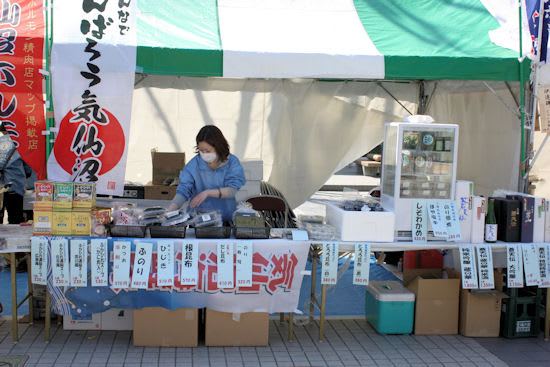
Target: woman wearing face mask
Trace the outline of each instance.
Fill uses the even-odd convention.
[[[228,144],[220,129],[213,125],[208,125],[201,128],[196,137],[196,150],[198,154],[186,165],[180,174],[176,195],[169,206],[169,210],[179,209],[186,201],[190,200],[189,208],[199,207],[203,209],[220,209],[224,221],[230,221],[236,208],[235,194],[246,182],[243,169],[238,158],[230,153]]]

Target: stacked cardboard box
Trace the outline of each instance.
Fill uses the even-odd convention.
[[[208,308],[206,309],[205,338],[205,346],[267,346],[269,333],[269,314],[261,312],[253,312],[238,314],[217,311]]]
[[[154,150],[151,151],[152,163],[152,184],[144,186],[144,198],[154,200],[172,200],[176,193],[177,185],[180,172],[184,167],[186,162],[185,153],[167,152],[159,152]]]
[[[196,347],[198,344],[198,309],[183,308],[174,310],[173,311],[158,307],[152,307],[134,310],[133,329],[133,340],[135,346],[152,346],[175,347]]]

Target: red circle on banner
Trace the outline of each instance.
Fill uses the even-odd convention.
[[[101,175],[106,173],[115,167],[122,157],[125,147],[125,140],[123,130],[118,120],[114,115],[105,109],[101,109],[108,117],[109,123],[104,125],[92,122],[88,124],[88,128],[93,125],[97,128],[96,143],[99,139],[104,145],[103,152],[95,157],[101,161],[101,168],[98,174]],[[83,159],[94,157],[90,149],[84,154],[77,155],[71,148],[79,127],[84,121],[74,122],[69,121],[76,115],[70,110],[61,122],[54,146],[53,150],[57,161],[62,168],[68,173],[72,174],[72,169],[76,163],[77,158]],[[86,143],[88,138],[88,132],[84,135],[83,142]]]

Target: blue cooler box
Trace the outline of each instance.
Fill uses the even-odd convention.
[[[413,329],[415,295],[399,282],[395,281],[371,281],[366,287],[366,302],[365,311],[366,319],[380,334],[411,334]]]

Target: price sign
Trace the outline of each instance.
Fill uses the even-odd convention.
[[[31,237],[31,275],[32,283],[36,284],[47,285],[47,259],[48,239],[41,237]]]
[[[427,215],[426,200],[413,200],[412,205],[412,239],[413,243],[423,243],[427,241]]]
[[[535,243],[523,243],[522,246],[523,256],[523,260],[525,276],[525,282],[527,286],[532,286],[539,285],[541,280],[540,278],[539,261],[539,255]]]
[[[292,236],[292,240],[297,241],[305,241],[309,240],[307,231],[303,230],[301,230],[293,229],[291,232]]]
[[[338,259],[338,243],[330,243],[326,242],[322,244],[323,253],[322,270],[321,284],[337,284]]]
[[[54,286],[69,286],[69,272],[68,249],[68,243],[67,239],[56,239],[51,241],[52,273]]]
[[[444,219],[445,226],[447,234],[447,241],[461,241],[461,234],[460,225],[457,207],[455,201],[446,201],[440,204],[443,205]]]
[[[135,256],[134,257],[133,272],[131,286],[132,288],[143,289],[147,289],[148,285],[149,276],[151,267],[152,249],[152,243],[147,243],[139,242],[136,246]]]
[[[490,245],[480,244],[476,245],[477,255],[479,274],[479,289],[491,289],[495,288],[494,279],[494,271],[492,254],[492,250]]]
[[[354,269],[353,284],[358,285],[368,285],[369,281],[370,269],[370,244],[361,243],[357,243],[355,246],[355,258]]]
[[[91,273],[92,279],[91,283],[93,287],[100,286],[108,286],[108,248],[106,239],[91,239]]]
[[[218,274],[218,288],[222,289],[225,288],[234,288],[234,256],[233,243],[229,242],[222,242],[217,244],[217,248]]]
[[[80,287],[87,287],[87,270],[88,248],[88,244],[87,240],[70,240],[70,259],[71,257],[70,266],[70,280],[71,286]]]
[[[440,206],[438,201],[432,200],[428,200],[427,205],[428,215],[431,223],[434,236],[438,237],[442,237],[446,238],[447,236],[443,222],[441,206]]]
[[[476,264],[475,253],[473,245],[460,245],[459,248],[462,276],[462,287],[465,289],[478,289],[478,284]]]
[[[544,288],[550,288],[550,244],[540,244],[537,246],[539,262],[540,282],[539,287]]]
[[[506,251],[507,251],[506,258],[507,256],[507,286],[510,288],[523,288],[524,284],[523,277],[523,265],[521,245],[517,243],[508,243]]]
[[[173,286],[174,272],[174,245],[173,241],[157,241],[157,282],[158,286]]]
[[[114,245],[113,258],[113,288],[128,288],[130,284],[130,270],[131,248],[131,243],[128,241],[115,241],[113,247]]]
[[[193,240],[185,240],[182,245],[182,261],[180,277],[181,283],[183,285],[198,285],[198,242]]]
[[[236,250],[237,251],[236,258],[236,278],[237,286],[241,286],[246,287],[252,286],[252,265],[253,245],[251,241],[241,241],[237,243]]]

